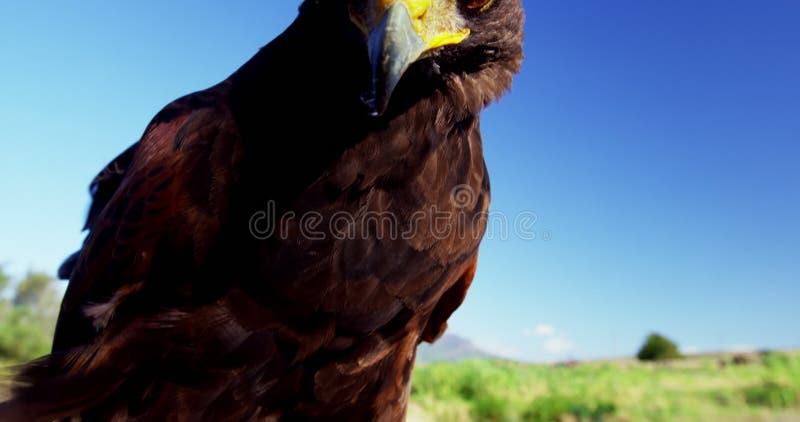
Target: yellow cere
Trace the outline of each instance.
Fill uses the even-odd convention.
[[[380,0],[380,5],[383,10],[398,2],[402,3],[407,7],[415,30],[425,42],[428,50],[447,45],[459,44],[469,36],[470,30],[464,27],[465,23],[460,13],[455,0]]]
[[[409,13],[413,20],[417,20],[424,16],[426,12],[427,12],[431,5],[431,0],[401,0],[407,6]],[[381,4],[384,10],[388,9],[388,8],[398,0],[381,0]]]
[[[439,34],[435,36],[431,39],[426,41],[428,48],[431,49],[447,45],[453,45],[458,44],[465,40],[470,34],[470,29],[464,29],[460,31],[455,33],[449,33]]]

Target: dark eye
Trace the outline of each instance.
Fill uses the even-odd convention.
[[[482,12],[488,9],[492,4],[494,0],[463,0],[463,4],[465,8],[471,11],[475,11]]]

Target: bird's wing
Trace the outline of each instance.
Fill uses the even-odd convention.
[[[103,211],[108,205],[122,183],[141,143],[135,142],[106,165],[95,177],[89,185],[89,192],[91,196],[91,202],[83,230],[91,231]],[[226,88],[225,84],[220,84],[207,90],[201,91],[179,98],[168,105],[158,113],[148,127],[148,132],[153,126],[166,123],[182,115],[191,113],[193,109],[202,108],[210,104],[223,93]],[[58,269],[58,277],[63,280],[69,280],[72,276],[82,249],[68,256]]]
[[[98,332],[120,311],[119,307],[127,297],[149,286],[154,266],[163,268],[186,266],[180,272],[186,273],[200,261],[212,241],[227,203],[224,196],[233,167],[230,162],[237,155],[221,149],[233,149],[236,145],[236,135],[232,119],[210,99],[223,88],[215,87],[208,91],[178,100],[159,113],[146,130],[141,140],[106,167],[91,184],[93,200],[86,226],[90,231],[82,250],[65,262],[63,272],[69,273],[70,283],[63,301],[54,340],[54,352],[91,342]],[[188,250],[191,257],[184,256]]]
[[[123,180],[128,168],[136,153],[139,143],[136,142],[109,163],[92,181],[89,188],[92,200],[84,228],[84,230],[90,230],[94,225],[100,214],[106,207]],[[58,269],[58,275],[60,279],[67,280],[72,276],[79,256],[82,251],[78,251],[69,256]]]
[[[169,325],[164,321],[149,325],[146,315],[171,307],[171,303],[198,279],[228,211],[232,183],[241,153],[236,125],[224,106],[225,85],[174,102],[155,117],[135,147],[122,154],[116,168],[113,163],[93,182],[94,203],[88,219],[89,234],[75,261],[57,324],[52,354],[25,366],[15,379],[15,400],[0,404],[0,419],[21,420],[58,420],[95,405],[129,381],[127,374],[143,360],[158,361],[164,340],[149,337],[154,324]]]

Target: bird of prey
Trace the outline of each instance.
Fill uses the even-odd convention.
[[[437,340],[472,282],[489,202],[489,182],[482,154],[479,113],[508,89],[522,61],[522,0],[305,0],[294,23],[222,83],[174,101],[157,114],[137,142],[106,167],[91,184],[92,203],[86,227],[89,233],[80,251],[66,261],[59,272],[70,281],[61,308],[51,354],[23,367],[13,382],[13,398],[0,406],[0,421],[102,420],[173,421],[265,420],[395,421],[404,419],[417,344]]]

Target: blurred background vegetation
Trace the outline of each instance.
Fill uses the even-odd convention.
[[[45,354],[50,350],[51,342],[59,307],[61,294],[55,280],[48,274],[31,271],[23,278],[19,280],[14,280],[6,274],[0,265],[0,361],[6,365],[23,362]]]
[[[414,375],[410,421],[524,421],[528,422],[571,421],[800,421],[800,354],[792,352],[761,352],[697,356],[662,362],[645,362],[625,359],[613,361],[580,363],[573,362],[551,365],[532,365],[499,360],[469,360],[457,362],[440,362],[418,365]]]
[[[498,359],[474,347],[468,340],[446,335],[436,346],[421,346],[412,388],[409,421],[477,422],[482,421],[504,422],[703,421],[764,421],[779,422],[800,421],[800,353],[771,351],[683,356],[675,343],[662,335],[654,333],[647,337],[635,358],[592,362],[566,362],[555,364],[527,364]],[[61,287],[50,275],[32,271],[19,280],[12,279],[0,268],[0,366],[7,367],[46,354],[49,350],[61,295]]]

